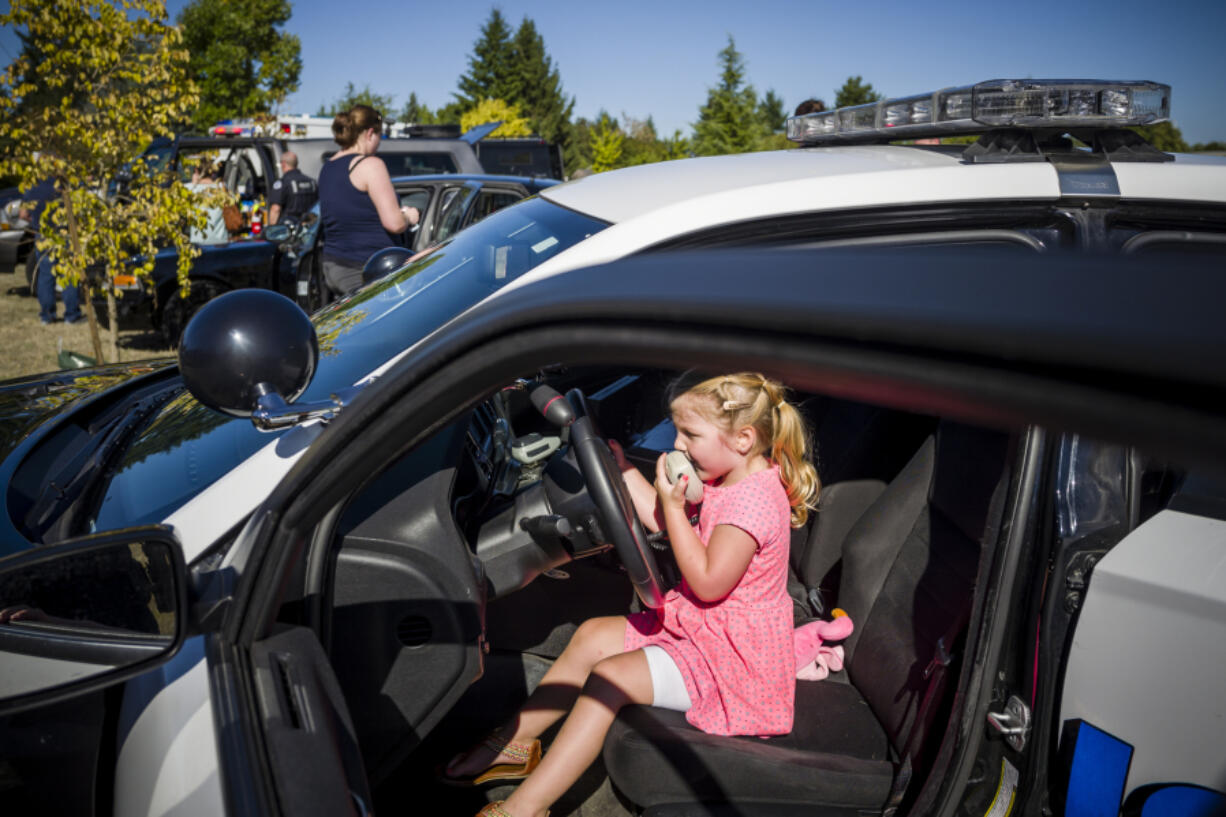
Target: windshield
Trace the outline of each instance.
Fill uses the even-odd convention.
[[[452,317],[539,264],[605,228],[606,224],[534,197],[497,212],[458,234],[428,255],[313,315],[320,352],[316,375],[300,401],[324,400],[334,390],[351,385]],[[90,523],[90,530],[104,530],[159,522],[272,439],[273,435],[256,431],[249,420],[231,418],[203,407],[184,392],[164,406],[127,448]]]

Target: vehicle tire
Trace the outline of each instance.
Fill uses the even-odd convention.
[[[314,252],[300,264],[297,286],[296,300],[300,307],[309,315],[313,314],[331,301],[331,294],[324,284],[322,270],[322,260],[319,252]]]
[[[196,311],[211,299],[229,290],[222,285],[212,280],[192,280],[190,292],[186,298],[182,297],[180,291],[176,288],[173,293],[166,301],[161,316],[160,329],[166,344],[170,348],[178,348],[180,338],[189,321]]]

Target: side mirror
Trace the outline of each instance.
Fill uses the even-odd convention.
[[[35,549],[0,560],[0,715],[97,690],[154,668],[174,656],[182,644],[187,624],[186,571],[180,546],[168,528],[133,529]]]
[[[280,243],[286,241],[290,236],[292,231],[289,225],[279,223],[265,228],[263,232],[264,239],[273,243]]]
[[[178,350],[179,366],[187,388],[195,398],[208,407],[235,417],[253,417],[258,427],[264,428],[257,415],[262,411],[283,414],[293,410],[289,405],[303,393],[313,378],[318,360],[318,344],[314,327],[304,312],[290,299],[269,290],[242,289],[229,292],[211,300],[194,314],[183,333]]]
[[[367,259],[362,271],[363,284],[367,284],[384,276],[404,266],[413,254],[412,250],[404,247],[392,246],[375,252]]]

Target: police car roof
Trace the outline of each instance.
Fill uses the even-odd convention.
[[[670,217],[660,225],[671,235],[728,221],[829,209],[933,202],[1008,199],[1054,199],[1062,196],[1057,169],[1048,162],[973,164],[962,160],[963,146],[861,145],[841,147],[822,147],[678,160],[600,173],[548,189],[541,196],[560,205],[617,225],[650,214]],[[1211,202],[1226,202],[1226,161],[1222,157],[1184,154],[1164,163],[1112,162],[1122,197]]]

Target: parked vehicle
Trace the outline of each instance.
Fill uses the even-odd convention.
[[[23,262],[29,254],[33,244],[34,236],[25,220],[20,217],[22,206],[22,195],[17,188],[0,189],[0,265],[11,266]]]
[[[248,289],[213,300],[192,322],[177,366],[171,361],[12,381],[0,388],[3,570],[24,580],[61,557],[56,542],[93,535],[82,547],[129,546],[163,578],[127,571],[128,589],[159,614],[140,639],[118,639],[137,662],[75,625],[69,643],[9,626],[9,656],[68,658],[31,669],[27,686],[10,688],[0,745],[12,799],[27,811],[85,812],[99,799],[120,814],[408,812],[424,802],[451,814],[477,811],[470,793],[433,786],[433,768],[516,706],[583,617],[637,607],[622,567],[644,588],[668,582],[667,563],[648,569],[651,546],[627,531],[587,420],[583,464],[574,428],[557,429],[529,408],[528,392],[553,387],[644,467],[672,441],[660,395],[677,371],[758,368],[790,384],[815,424],[824,504],[791,556],[810,614],[839,604],[858,622],[845,680],[801,687],[798,726],[787,738],[712,738],[648,708],[623,713],[597,770],[554,813],[658,814],[839,812],[1040,814],[1221,808],[1220,700],[1210,683],[1222,674],[1226,600],[1213,572],[1221,558],[1224,443],[1220,262],[1226,228],[1226,162],[1157,152],[1119,130],[1163,114],[1170,89],[1146,83],[993,82],[839,112],[812,125],[845,144],[629,168],[554,187],[495,213],[309,319],[275,294]],[[1015,112],[969,147],[866,143],[969,130],[1003,111]],[[559,442],[554,454],[533,462],[515,442],[532,434]],[[899,131],[881,125],[898,112],[944,119]],[[48,689],[53,665],[92,677]],[[1077,133],[1089,151],[1052,137],[1057,130]],[[1150,718],[1155,686],[1171,704]],[[1153,647],[1147,666],[1129,646]],[[59,800],[40,798],[53,779]]]
[[[557,184],[555,180],[543,178],[450,173],[393,178],[392,182],[402,206],[416,207],[422,214],[419,224],[395,239],[412,254],[445,241],[457,232],[483,219],[492,213]],[[296,269],[296,299],[307,312],[314,312],[326,303],[322,275],[321,253],[323,248],[316,222],[308,218],[300,227],[273,231],[268,238],[279,242]],[[312,212],[318,214],[318,204]]]
[[[1115,645],[1141,636],[1160,667],[1194,658],[1214,678],[1222,669],[1225,592],[1210,580],[1226,531],[1197,475],[1226,463],[1220,360],[1226,341],[1215,300],[1217,270],[1175,254],[1129,259],[946,250],[935,252],[766,251],[648,257],[508,289],[433,334],[344,405],[294,402],[315,361],[273,294],[247,290],[215,301],[189,328],[181,363],[189,390],[222,409],[273,424],[327,411],[327,428],[308,423],[273,441],[258,467],[210,487],[192,504],[215,518],[204,532],[176,512],[165,527],[128,528],[2,560],[4,606],[30,602],[29,586],[46,616],[88,619],[108,627],[56,624],[54,662],[48,624],[12,622],[2,626],[7,676],[3,744],[18,794],[55,774],[58,806],[78,812],[93,799],[97,768],[118,812],[241,813],[405,813],[424,801],[446,814],[475,812],[473,792],[434,785],[436,765],[508,712],[584,616],[634,607],[629,575],[663,581],[655,550],[622,522],[628,512],[576,448],[598,427],[619,438],[643,467],[670,438],[660,390],[679,368],[755,368],[784,378],[815,419],[825,492],[818,522],[794,557],[836,558],[842,577],[824,591],[856,621],[859,638],[848,641],[847,681],[798,682],[794,733],[769,740],[705,736],[675,713],[634,706],[620,715],[606,744],[599,776],[554,810],[631,814],[656,808],[715,814],[713,802],[753,815],[838,806],[952,814],[993,802],[1028,812],[1045,802],[1114,797],[1133,806],[1191,792],[1211,808],[1223,798],[1196,768],[1221,774],[1221,756],[1211,752],[1222,702],[1213,694],[1187,698],[1200,681],[1163,672],[1169,729],[1149,733],[1127,704],[1160,682]],[[536,463],[516,455],[516,439],[560,437],[526,398],[542,385],[567,394],[580,418],[554,456]],[[8,478],[27,524],[65,505],[28,492],[33,463]],[[111,589],[103,598],[56,590],[54,569]],[[261,496],[236,528],[220,497],[255,488]],[[118,721],[105,718],[105,684],[132,674]],[[163,373],[150,372],[125,386],[154,404]],[[280,412],[254,400],[256,379],[291,401]],[[352,308],[374,307],[406,282],[385,281]],[[866,507],[853,498],[865,481],[881,480]],[[847,513],[855,522],[836,535],[821,524]],[[1107,689],[1084,683],[1121,667]],[[46,802],[16,799],[28,814]],[[98,401],[98,422],[117,409]]]
[[[489,123],[460,134],[401,138],[384,138],[380,145],[378,155],[385,162],[391,177],[421,175],[450,174],[499,174],[526,175],[539,173],[543,178],[561,179],[561,166],[553,160],[556,150],[541,140],[514,140],[513,150],[507,151],[502,144],[508,140],[494,140],[496,145],[487,150],[482,144],[499,123]],[[299,156],[300,168],[307,175],[317,178],[323,163],[340,149],[332,138],[294,139],[293,150]],[[485,151],[483,160],[479,151]]]

